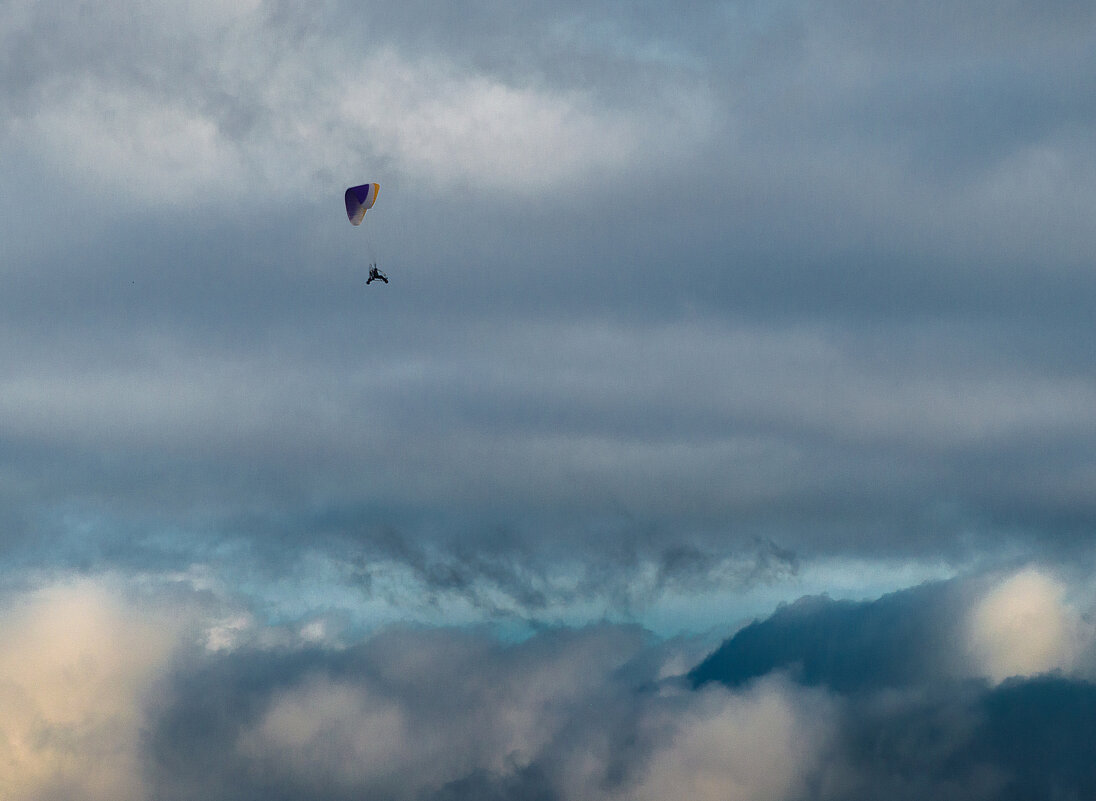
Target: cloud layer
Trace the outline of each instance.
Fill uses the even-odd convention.
[[[642,23],[607,4],[442,8],[420,2],[399,10],[331,3],[315,14],[260,2],[132,10],[121,2],[70,15],[44,3],[19,3],[3,24],[4,281],[0,393],[7,548],[64,546],[80,530],[180,530],[301,547],[329,520],[373,557],[391,530],[445,553],[455,538],[533,575],[564,572],[551,542],[583,543],[577,565],[653,564],[678,545],[731,560],[767,541],[802,558],[945,559],[961,565],[1001,551],[1088,558],[1077,535],[1092,524],[1094,388],[1089,350],[1092,160],[1084,132],[1090,124],[1088,12],[1067,2],[1046,13],[1023,4],[947,13],[930,3],[884,13],[855,2],[696,4],[686,15],[650,8]],[[367,232],[344,225],[338,199],[346,183],[373,178],[385,186]],[[394,270],[397,290],[363,293],[359,266],[379,257]]]
[[[758,799],[895,797],[990,798],[1045,797],[1054,791],[1086,796],[1096,785],[1092,765],[1094,641],[1090,626],[1066,642],[1039,642],[1024,664],[986,661],[986,641],[1035,637],[1082,612],[1047,571],[1031,566],[1017,572],[933,583],[858,604],[806,598],[740,630],[698,664],[696,642],[659,640],[635,626],[604,625],[575,630],[551,629],[509,643],[483,630],[395,628],[335,646],[318,641],[309,629],[260,625],[259,637],[233,645],[211,637],[231,609],[183,586],[125,586],[116,579],[83,579],[10,595],[1,626],[5,657],[0,667],[5,706],[3,761],[5,795],[23,801],[73,794],[89,798],[161,799],[336,798]],[[996,613],[1005,608],[1023,611],[1002,635]]]

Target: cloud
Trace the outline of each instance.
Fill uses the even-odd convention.
[[[193,202],[199,193],[245,183],[247,177],[232,144],[222,138],[215,121],[182,103],[127,89],[82,82],[75,87],[67,87],[55,101],[20,121],[15,133],[38,158],[52,163],[64,177],[65,187],[58,187],[60,196],[76,197],[78,204],[59,202],[57,211],[63,218],[81,213],[91,194],[103,194],[165,209],[176,209]]]
[[[779,611],[728,641],[766,626],[782,637],[754,640],[754,652],[717,650],[733,663],[720,680],[694,690],[673,673],[697,643],[659,641],[637,627],[604,624],[577,630],[543,629],[517,642],[476,629],[398,628],[336,642],[311,639],[304,630],[239,616],[239,600],[177,582],[127,582],[104,577],[56,581],[41,588],[8,593],[0,631],[0,694],[6,711],[0,730],[1,790],[16,801],[39,801],[64,795],[137,801],[198,797],[227,801],[258,797],[456,801],[467,798],[614,801],[625,798],[816,799],[1015,798],[1044,797],[1053,786],[1084,798],[1096,788],[1091,749],[1096,689],[1084,679],[1057,673],[997,680],[942,669],[956,664],[928,624],[955,617],[958,630],[989,606],[996,613],[1003,597],[1029,611],[1068,608],[1061,584],[1036,568],[931,584],[860,605],[808,602]],[[859,661],[894,679],[897,660],[927,652],[901,683],[840,666]],[[786,642],[808,654],[799,670],[779,655]],[[226,619],[250,636],[214,637]],[[812,641],[829,654],[830,666],[812,663]],[[789,615],[798,617],[800,630],[789,630]],[[749,677],[726,687],[732,674]]]
[[[708,134],[711,101],[702,95],[656,99],[650,108],[605,109],[587,94],[544,87],[512,85],[486,74],[462,74],[449,64],[433,62],[409,63],[389,50],[372,59],[361,80],[347,86],[341,106],[343,120],[360,128],[362,138],[383,153],[391,155],[416,177],[447,187],[476,187],[526,193],[566,189],[573,191],[604,174],[619,174],[671,147],[685,152],[689,146],[679,139],[701,140]],[[662,125],[652,128],[646,120],[652,114],[662,117]]]
[[[802,690],[780,680],[765,681],[739,693],[715,686],[697,694],[670,683],[659,689],[655,677],[674,651],[644,638],[634,629],[602,625],[580,631],[544,631],[521,643],[504,645],[477,633],[447,631],[387,632],[344,651],[259,652],[243,650],[220,655],[201,672],[176,685],[175,701],[163,708],[154,738],[159,792],[165,797],[192,795],[228,799],[276,791],[287,797],[434,799],[545,797],[561,799],[684,798],[787,798],[802,790],[835,732],[836,712],[822,692]],[[206,730],[200,763],[186,760],[197,725],[226,706],[236,712]]]
[[[78,797],[96,801],[140,801],[148,796],[141,772],[140,730],[145,723],[146,703],[176,644],[177,631],[168,619],[129,610],[112,594],[112,586],[86,580],[57,583],[13,600],[0,620],[0,705],[5,710],[0,725],[0,795],[13,801],[40,801],[61,797]]]
[[[943,556],[958,561],[1003,542],[1071,548],[1092,518],[1093,387],[1083,344],[1093,287],[1083,258],[1091,239],[1083,76],[1088,49],[1074,28],[1025,7],[956,17],[835,2],[822,5],[742,3],[623,18],[612,4],[461,6],[459,14],[423,2],[398,10],[333,4],[313,15],[276,3],[185,9],[104,3],[92,13],[58,15],[50,4],[20,4],[3,26],[6,183],[2,353],[5,451],[23,489],[9,496],[17,520],[115,509],[121,526],[152,512],[202,517],[221,536],[298,523],[297,540],[308,541],[315,518],[359,516],[358,537],[388,526],[443,550],[444,530],[509,530],[541,543],[565,528],[590,550],[655,559],[679,543],[732,563],[751,542],[772,541],[796,553]],[[386,176],[375,246],[399,268],[396,291],[361,295],[362,231],[344,224],[338,199],[350,176]],[[426,531],[388,513],[392,507],[462,520]]]
[[[969,613],[970,647],[980,673],[998,682],[1012,676],[1033,675],[1057,670],[1068,673],[1075,667],[1078,651],[1083,648],[1081,619],[1076,610],[1065,603],[1065,586],[1046,573],[1034,568],[1029,568],[1007,578],[989,590]]]
[[[0,582],[17,587],[68,570],[114,577],[12,597],[1,622],[3,795],[190,799],[356,797],[606,799],[673,794],[874,798],[1096,796],[1086,765],[1095,640],[1090,631],[1096,392],[1090,346],[1094,299],[1093,8],[1073,0],[1002,3],[705,0],[681,7],[588,0],[290,4],[11,1],[0,23]],[[370,230],[348,226],[339,203],[344,186],[372,178],[384,187]],[[701,640],[670,644],[616,622],[731,637],[705,661]],[[371,247],[392,278],[390,287],[362,287]],[[672,675],[693,668],[701,688],[680,687]],[[926,576],[961,577],[884,595]],[[81,622],[87,642],[49,615]],[[184,622],[164,623],[161,602]]]
[[[578,631],[543,630],[520,642],[503,643],[481,631],[391,630],[343,649],[241,647],[207,654],[176,674],[168,702],[159,705],[148,751],[159,797],[235,798],[278,791],[285,797],[460,799],[789,798],[845,799],[892,798],[1037,798],[1056,785],[1082,797],[1096,785],[1088,736],[1096,691],[1085,679],[1056,674],[989,682],[967,659],[966,614],[1003,589],[1014,597],[1033,571],[927,584],[860,605],[806,600],[739,632],[729,644],[753,638],[752,650],[722,646],[723,678],[694,690],[666,672],[681,661],[678,646],[649,639],[636,628],[603,625]],[[781,653],[790,647],[804,654],[797,665]],[[775,635],[766,640],[751,633],[765,626]],[[1033,738],[1049,743],[1047,749],[1032,748]]]
[[[576,632],[548,631],[520,644],[505,645],[483,634],[440,630],[387,632],[344,651],[303,650],[292,652],[242,650],[202,659],[206,667],[175,685],[174,701],[163,707],[154,738],[160,791],[169,797],[198,793],[218,799],[279,787],[291,797],[363,797],[416,798],[536,775],[549,778],[556,787],[578,754],[589,746],[598,752],[583,781],[607,781],[603,760],[626,759],[615,747],[629,736],[595,721],[614,720],[631,730],[633,712],[624,703],[634,682],[643,682],[647,668],[631,664],[646,653],[645,637],[635,628],[598,627]],[[226,777],[238,777],[247,787],[225,788]],[[198,753],[191,751],[198,731],[206,742]],[[236,714],[218,715],[226,706]]]
[[[291,775],[315,774],[346,788],[394,784],[413,771],[417,773],[429,765],[430,761],[419,762],[415,756],[422,748],[409,734],[401,707],[396,703],[352,685],[313,680],[303,686],[281,694],[274,700],[256,729],[244,735],[239,747],[248,756],[259,757]]]
[[[200,205],[210,209],[234,202],[260,209],[352,181],[387,176],[442,191],[475,189],[522,194],[569,188],[621,174],[671,153],[684,154],[711,135],[715,103],[702,83],[669,77],[644,96],[609,106],[594,91],[485,67],[473,68],[442,48],[425,54],[402,43],[395,29],[324,31],[287,10],[260,3],[182,12],[167,5],[134,19],[125,4],[109,3],[77,24],[66,15],[52,19],[45,8],[25,8],[5,26],[14,69],[4,93],[10,113],[4,127],[10,144],[65,177],[67,194],[83,205],[107,192],[116,203],[167,212]],[[344,12],[357,19],[360,8]]]
[[[736,801],[750,799],[780,799],[800,797],[807,791],[807,779],[817,768],[837,717],[824,696],[800,692],[779,682],[759,682],[740,695],[710,687],[692,698],[684,709],[665,710],[646,725],[662,725],[674,733],[657,747],[642,770],[642,780],[622,794],[622,798],[646,799],[694,799],[701,801]]]

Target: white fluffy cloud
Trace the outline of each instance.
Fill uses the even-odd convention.
[[[339,676],[316,674],[273,695],[261,719],[242,734],[236,746],[244,758],[284,776],[287,782],[310,786],[327,783],[343,792],[353,789],[402,798],[437,789],[477,771],[500,775],[543,758],[574,721],[606,702],[605,693],[612,688],[612,673],[635,654],[643,642],[628,630],[599,629],[505,648],[482,637],[440,632],[383,634],[371,641],[369,662],[351,675]]]
[[[60,798],[80,798],[89,801],[137,801],[146,797],[140,767],[139,737],[148,692],[164,666],[176,638],[171,625],[127,610],[106,584],[85,580],[51,586],[17,600],[0,619],[0,780],[0,796],[11,801],[43,801]]]
[[[795,798],[818,766],[836,731],[836,707],[822,691],[799,688],[779,678],[767,679],[737,692],[714,686],[697,693],[669,688],[656,692],[639,692],[619,680],[620,670],[640,653],[641,641],[621,629],[607,628],[536,638],[524,644],[501,647],[478,637],[443,633],[387,634],[371,641],[369,661],[351,674],[313,674],[273,695],[259,720],[243,732],[235,747],[248,762],[278,775],[290,786],[408,798],[425,797],[476,775],[506,781],[532,769],[564,798],[722,801]]]
[[[1036,568],[1027,568],[1004,579],[991,588],[978,602],[972,611],[969,622],[970,649],[978,672],[998,682],[1013,676],[1025,676],[1057,670],[1068,671],[1074,668],[1082,645],[1082,621],[1077,611],[1066,602],[1066,587],[1052,576]]]
[[[736,694],[715,686],[689,699],[688,708],[656,721],[674,733],[656,749],[636,786],[620,796],[643,801],[772,801],[803,796],[804,780],[814,771],[833,733],[833,710],[823,695],[800,690],[777,680],[767,680]]]

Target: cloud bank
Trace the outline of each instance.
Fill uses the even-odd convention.
[[[1,628],[5,649],[0,674],[6,709],[3,756],[6,796],[31,801],[71,794],[89,798],[172,799],[314,798],[783,799],[918,798],[1031,798],[1062,792],[1083,797],[1096,787],[1092,756],[1096,663],[1092,628],[1075,629],[1069,641],[1039,640],[1041,633],[1082,617],[1061,581],[1037,566],[1017,571],[932,583],[857,604],[808,597],[742,629],[684,674],[700,643],[658,640],[638,627],[605,624],[576,630],[548,629],[514,642],[477,629],[393,628],[335,646],[318,641],[305,629],[263,626],[263,636],[233,645],[207,636],[223,624],[224,605],[184,587],[124,588],[114,579],[84,579],[11,595]],[[984,644],[1035,638],[1035,649],[1000,663]],[[1011,627],[1002,635],[998,613],[1007,608]],[[120,605],[119,591],[140,602]]]
[[[1045,12],[1021,4],[944,13],[931,2],[883,13],[857,2],[698,4],[679,14],[651,7],[634,20],[609,3],[445,8],[424,1],[397,10],[332,2],[308,15],[276,2],[134,9],[112,1],[70,15],[47,3],[17,3],[1,25],[4,183],[0,371],[3,546],[16,562],[112,562],[112,536],[189,534],[140,557],[177,569],[244,535],[271,560],[309,546],[330,527],[374,557],[393,531],[456,564],[455,541],[533,576],[658,562],[678,546],[732,562],[767,541],[801,559],[943,560],[960,569],[987,557],[1091,559],[1083,535],[1092,525],[1094,395],[1087,334],[1096,287],[1086,260],[1093,247],[1091,126],[1089,12],[1067,2]],[[338,199],[346,185],[369,178],[385,186],[368,235],[345,224]],[[397,291],[362,295],[360,270],[371,254],[398,269]]]

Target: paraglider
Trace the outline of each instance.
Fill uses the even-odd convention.
[[[348,218],[351,223],[356,226],[360,225],[366,212],[373,207],[379,192],[379,183],[370,183],[348,188],[345,193],[345,204]]]
[[[369,183],[358,186],[351,187],[346,190],[344,198],[347,216],[352,225],[359,226],[362,222],[367,211],[374,206],[380,188],[378,183]],[[369,284],[376,280],[380,280],[387,284],[388,280],[387,276],[379,270],[375,260],[370,264],[369,277],[365,283]]]

